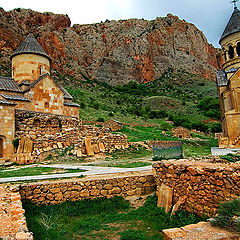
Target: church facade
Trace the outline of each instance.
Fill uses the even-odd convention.
[[[222,130],[223,132],[221,137],[219,137],[219,148],[240,148],[240,12],[236,6],[235,6],[234,10],[230,19],[223,33],[219,42],[221,46],[221,52],[223,59],[223,63],[222,70],[217,72],[217,79],[218,91],[220,103]]]
[[[79,105],[72,102],[72,96],[50,76],[50,68],[51,60],[40,44],[36,40],[33,35],[28,35],[15,51],[10,58],[12,63],[12,77],[4,77],[0,76],[0,159],[10,158],[14,153],[13,141],[15,138],[17,121],[15,117],[16,111],[20,110],[61,116],[67,116],[79,120]]]

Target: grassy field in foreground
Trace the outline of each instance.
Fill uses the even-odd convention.
[[[176,227],[181,227],[192,223],[196,223],[202,220],[198,216],[181,211],[171,218],[162,208],[157,208],[157,196],[150,196],[147,200],[144,206],[137,209],[131,208],[128,202],[123,200],[121,197],[116,197],[109,199],[104,199],[86,200],[74,202],[66,202],[60,205],[48,206],[38,206],[26,203],[23,205],[26,211],[27,224],[30,231],[33,232],[35,240],[67,240],[91,240],[89,239],[110,240],[118,239],[125,240],[163,240],[161,232],[164,229]]]
[[[41,175],[54,174],[67,173],[80,172],[84,172],[84,170],[78,169],[59,169],[48,167],[29,167],[27,168],[21,168],[16,170],[12,169],[13,170],[9,169],[9,171],[1,170],[0,168],[0,178],[18,177],[25,176],[34,176]]]

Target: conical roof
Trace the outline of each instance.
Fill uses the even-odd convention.
[[[11,59],[15,56],[21,54],[34,54],[41,55],[48,58],[51,61],[50,57],[47,54],[39,43],[36,39],[32,34],[29,34],[25,39],[18,47],[11,56],[10,59]]]
[[[235,7],[231,17],[222,35],[220,39],[220,42],[223,38],[227,37],[227,36],[237,32],[240,32],[240,12],[237,7]]]

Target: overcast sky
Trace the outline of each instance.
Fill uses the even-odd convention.
[[[180,19],[183,19],[196,25],[199,29],[203,31],[209,42],[213,44],[215,47],[219,47],[218,41],[233,11],[233,6],[230,2],[230,0],[39,0],[1,0],[0,6],[6,11],[16,8],[29,8],[36,11],[43,12],[50,12],[66,14],[71,18],[72,25],[76,23],[80,24],[101,22],[107,19],[112,20],[135,18],[142,18],[150,20],[160,17],[165,16],[169,13],[179,16]]]

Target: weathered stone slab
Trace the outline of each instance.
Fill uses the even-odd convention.
[[[98,144],[95,144],[93,145],[94,153],[96,153],[96,154],[100,152]]]
[[[100,152],[105,152],[105,147],[103,143],[101,143],[103,142],[99,143],[99,148]]]
[[[92,146],[91,142],[91,138],[85,138],[85,143],[86,151],[88,156],[93,156],[94,154],[93,146]]]
[[[165,211],[168,212],[171,208],[172,204],[173,190],[173,189],[169,187],[164,184],[163,183],[159,189],[158,194],[158,202],[157,206],[160,207],[164,207]]]
[[[19,145],[18,148],[17,153],[22,153],[24,149],[24,138],[23,138],[19,141]]]
[[[58,148],[63,148],[63,147],[62,143],[58,142],[57,143]]]
[[[82,151],[80,149],[76,151],[78,152],[76,153],[77,157],[82,157]]]
[[[200,222],[197,224],[193,224],[180,228],[167,229],[162,231],[164,239],[165,240],[207,240],[205,239],[214,240],[238,240],[240,239],[240,235],[235,233],[230,232],[227,230],[212,226],[210,223],[204,222]]]

